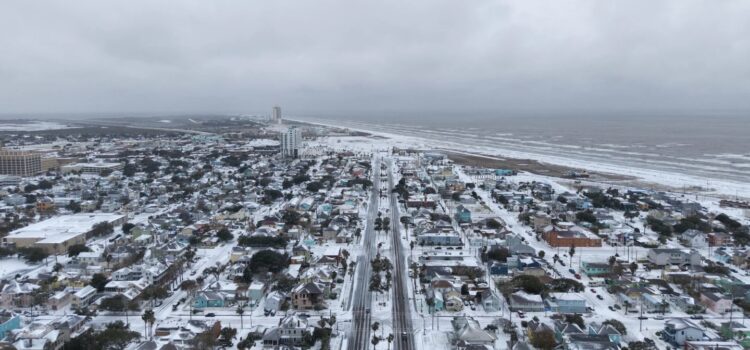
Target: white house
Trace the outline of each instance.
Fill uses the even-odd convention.
[[[663,332],[665,339],[669,342],[682,346],[684,345],[686,341],[695,340],[703,340],[705,335],[704,329],[688,319],[673,319],[666,322],[666,325]]]

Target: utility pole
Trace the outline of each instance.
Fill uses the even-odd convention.
[[[639,326],[639,331],[642,331],[643,312],[643,306],[641,302],[640,309]]]

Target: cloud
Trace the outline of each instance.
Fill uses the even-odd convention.
[[[504,110],[711,109],[748,110],[750,103],[750,3],[743,1],[468,1],[254,1],[33,1],[14,0],[3,3],[0,19],[0,113],[47,112],[216,112],[239,113],[267,112],[269,105],[282,104],[286,111],[300,114],[350,111],[415,110]]]

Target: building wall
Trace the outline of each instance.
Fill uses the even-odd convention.
[[[0,339],[6,338],[5,337],[9,331],[21,328],[21,324],[19,315],[14,315],[4,322],[0,324]]]
[[[543,234],[543,239],[549,243],[553,247],[568,247],[572,246],[579,247],[601,247],[601,239],[596,238],[580,237],[559,237],[555,231],[551,231]]]
[[[23,176],[32,176],[42,172],[41,159],[41,155],[37,153],[25,151],[13,150],[0,150],[0,174]]]

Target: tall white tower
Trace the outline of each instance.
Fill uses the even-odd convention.
[[[281,135],[281,150],[283,156],[288,157],[297,158],[299,155],[299,151],[301,144],[302,138],[301,134],[301,130],[293,126],[288,128],[286,132]]]
[[[281,124],[282,120],[281,106],[274,106],[272,110],[272,121],[277,124]]]

